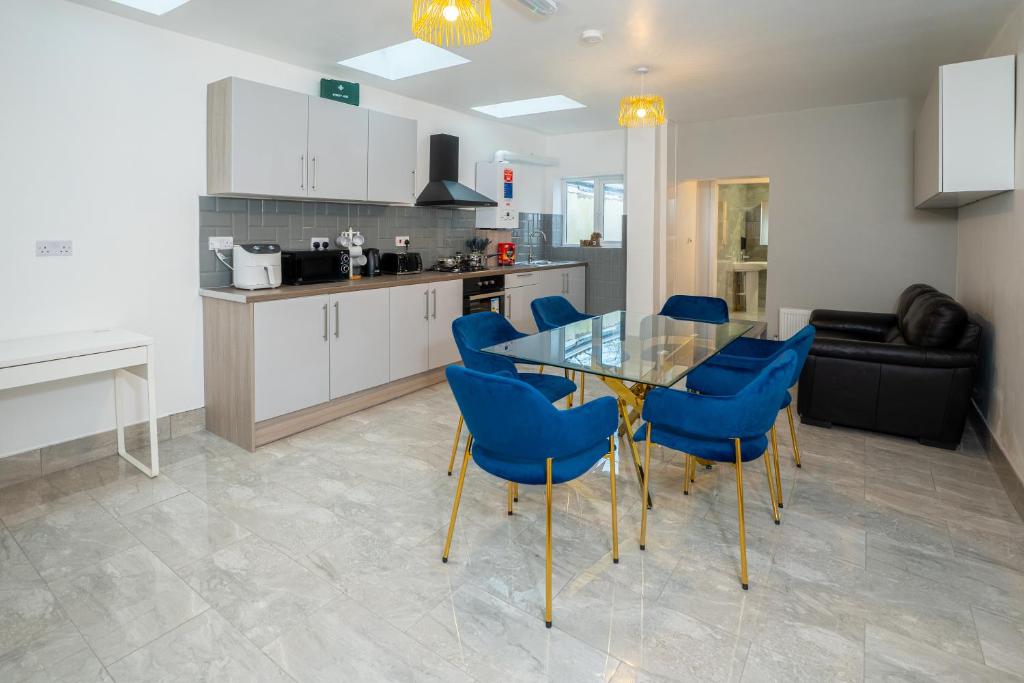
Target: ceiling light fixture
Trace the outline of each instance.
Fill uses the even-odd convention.
[[[641,86],[640,95],[623,97],[620,104],[619,125],[627,128],[654,127],[665,123],[665,107],[663,97],[656,95],[645,95],[644,90],[644,77],[649,71],[648,67],[641,66],[636,68],[636,72],[640,75]]]
[[[601,43],[604,39],[604,32],[598,29],[587,29],[582,32],[581,37],[582,42],[589,45],[593,45]]]
[[[573,109],[586,108],[584,104],[563,95],[550,96],[534,98],[481,106],[471,107],[476,111],[498,118],[505,118]]]
[[[470,60],[444,49],[417,39],[412,40],[337,62],[339,65],[369,73],[390,80],[394,80],[468,63]]]
[[[442,47],[455,46],[472,46],[486,41],[491,37],[493,26],[490,0],[413,0],[412,19],[412,34],[423,41]]]
[[[116,3],[146,12],[155,15],[160,16],[188,2],[188,0],[112,0]]]

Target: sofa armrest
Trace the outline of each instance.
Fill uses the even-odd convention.
[[[862,338],[871,341],[885,341],[898,323],[896,315],[879,313],[817,309],[811,312],[809,323],[820,331],[833,331]]]
[[[818,336],[815,340],[810,352],[812,356],[895,365],[934,368],[972,368],[978,365],[978,353],[953,349],[939,349],[911,346],[900,343],[882,343],[874,341],[839,339]]]

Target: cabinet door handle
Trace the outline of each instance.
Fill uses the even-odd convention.
[[[416,170],[411,171],[412,185],[412,189],[411,196],[415,201],[416,195]]]
[[[512,295],[507,293],[506,298],[506,318],[511,319],[511,305]]]
[[[317,187],[317,158],[315,155],[312,159],[312,181],[311,188],[315,191]]]
[[[329,338],[328,308],[328,304],[323,304],[323,340],[326,342]]]
[[[435,319],[437,318],[437,289],[432,290],[433,306],[432,318]]]
[[[340,305],[339,301],[334,303],[335,317],[335,337],[340,339]]]
[[[424,290],[425,306],[425,312],[424,319],[429,321],[429,290]]]

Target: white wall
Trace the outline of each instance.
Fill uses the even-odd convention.
[[[0,187],[4,191],[2,234],[5,257],[0,273],[0,339],[66,330],[121,326],[151,335],[157,339],[157,405],[161,415],[203,406],[201,323],[198,288],[198,196],[205,193],[205,84],[232,75],[315,94],[322,74],[134,22],[60,0],[4,0],[0,30],[0,81],[5,89],[0,115]],[[89,379],[0,394],[0,456],[108,429],[113,427],[110,383]],[[364,87],[364,106],[419,119],[419,176],[427,178],[427,136],[444,131],[461,136],[461,180],[473,184],[475,160],[490,159],[497,148],[545,154],[543,136]],[[34,242],[38,239],[73,239],[75,254],[72,258],[35,259]]]
[[[1024,198],[1014,190],[961,208],[959,212],[957,261],[957,297],[984,326],[984,349],[976,402],[993,434],[1020,478],[1024,480],[1024,356],[1021,352],[1021,341],[1024,337],[1024,310],[1021,305],[1021,294],[1024,290],[1024,269],[1020,265],[1024,252]],[[1011,15],[985,56],[996,56],[1024,51],[1024,9],[1019,9]],[[1024,178],[1024,64],[1018,59],[1017,67],[1016,142],[1015,155],[1016,187],[1021,189]]]
[[[955,260],[955,215],[948,213],[918,211],[913,208],[913,123],[918,105],[906,100],[894,100],[679,126],[678,176],[680,180],[760,176],[771,178],[772,233],[769,248],[767,311],[770,334],[777,334],[779,306],[892,311],[899,293],[909,284],[923,281],[949,293],[953,291]]]
[[[545,200],[546,212],[562,215],[561,179],[574,177],[608,175],[624,175],[626,170],[626,134],[624,129],[611,130],[554,136],[549,137],[546,142],[546,155],[559,160],[559,166],[546,168],[546,177]]]

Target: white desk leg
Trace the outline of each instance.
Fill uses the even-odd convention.
[[[148,400],[148,409],[150,440],[149,444],[150,452],[150,476],[155,478],[159,473],[158,433],[154,362],[152,345],[148,351],[148,362],[146,367]]]
[[[135,367],[128,370],[122,369],[115,370],[115,407],[117,431],[118,454],[149,477],[156,477],[159,473],[158,437],[154,377],[152,357],[152,350],[150,348],[147,365]],[[124,433],[124,416],[121,392],[123,381],[129,373],[137,376],[146,381],[148,396],[148,416],[150,443],[150,463],[148,467],[126,451]]]
[[[117,449],[119,454],[124,455],[126,449],[125,445],[124,424],[124,410],[122,398],[122,385],[125,373],[124,369],[118,369],[113,372],[114,378],[114,396],[115,416],[117,443]]]

